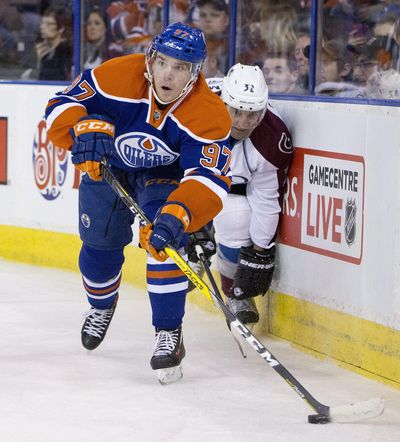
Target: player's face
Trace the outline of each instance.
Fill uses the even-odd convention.
[[[232,118],[232,125],[231,134],[236,140],[240,140],[248,137],[255,128],[257,127],[261,120],[264,111],[249,111],[239,110],[227,105],[228,112],[229,112]]]
[[[158,53],[152,65],[153,84],[157,94],[160,99],[165,102],[170,102],[179,97],[183,89],[191,78],[190,63],[182,61],[166,55]]]

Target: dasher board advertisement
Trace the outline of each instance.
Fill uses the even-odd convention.
[[[283,214],[280,232],[280,242],[283,244],[359,265],[362,259],[363,243],[365,163],[364,158],[360,156],[301,148],[297,147],[286,185],[283,207]]]

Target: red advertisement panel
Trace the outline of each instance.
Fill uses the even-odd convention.
[[[8,149],[7,142],[7,117],[0,117],[0,184],[7,184],[7,147]]]
[[[283,208],[283,215],[280,230],[280,243],[356,264],[360,264],[362,258],[365,166],[363,157],[359,156],[301,148],[296,148],[295,154],[286,185]]]

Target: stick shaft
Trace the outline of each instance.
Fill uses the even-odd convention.
[[[214,288],[215,292],[211,291],[201,278],[194,272],[178,252],[174,249],[169,247],[164,247],[167,254],[202,293],[208,297],[223,313],[227,321],[230,323],[231,327],[235,327],[240,334],[253,349],[258,353],[260,357],[278,373],[307,404],[316,412],[320,414],[329,415],[329,407],[316,400],[308,391],[278,360],[242,322],[233,314],[225,304],[219,291],[215,284]],[[144,225],[151,223],[140,207],[123,187],[108,167],[102,164],[102,176],[134,215],[138,217],[140,223]],[[204,268],[210,270],[208,265]],[[212,277],[211,281],[215,282]]]

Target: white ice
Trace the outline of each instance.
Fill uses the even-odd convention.
[[[94,442],[211,441],[358,442],[400,442],[400,391],[338,367],[334,362],[320,360],[299,351],[286,342],[268,337],[262,339],[266,346],[319,401],[332,407],[383,395],[386,402],[385,414],[376,418],[354,424],[311,425],[307,423],[307,415],[314,413],[291,388],[246,344],[247,360],[242,358],[221,316],[211,314],[188,304],[184,325],[184,336],[187,352],[184,362],[184,377],[181,382],[161,387],[149,365],[153,342],[150,309],[146,293],[129,285],[122,285],[119,304],[105,341],[97,350],[89,353],[80,345],[80,329],[87,306],[78,274],[9,262],[0,259],[0,442]]]

